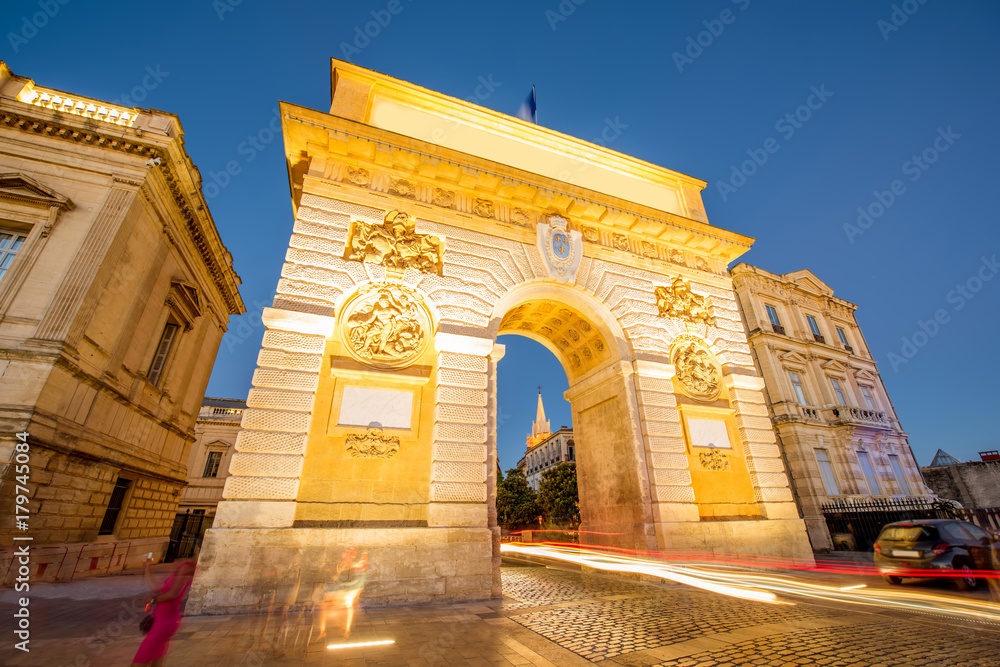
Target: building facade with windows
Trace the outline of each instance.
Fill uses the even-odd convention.
[[[755,362],[764,381],[770,414],[814,550],[832,549],[832,542],[822,511],[822,505],[888,497],[928,497],[934,494],[926,487],[873,359],[854,315],[856,305],[835,297],[832,289],[807,270],[778,275],[741,262],[730,270]]]
[[[217,505],[222,499],[223,490],[233,455],[243,413],[247,406],[245,400],[205,397],[194,428],[195,439],[187,460],[188,480],[181,494],[171,535],[171,546],[178,557],[192,556],[206,529],[212,525]]]
[[[532,427],[532,434],[526,437],[527,448],[525,456],[518,462],[517,468],[523,472],[530,487],[536,491],[539,491],[543,473],[563,462],[575,462],[575,442],[573,438],[573,429],[564,426],[556,432],[551,431],[550,421],[546,419],[541,393],[539,390],[536,418]]]
[[[109,571],[140,563],[147,552],[162,557],[187,473],[186,465],[205,388],[230,316],[244,312],[232,259],[222,242],[201,191],[199,174],[186,152],[179,118],[169,113],[120,106],[39,86],[0,63],[0,348],[0,470],[5,490],[27,464],[30,514],[24,524],[14,525],[13,492],[0,493],[1,531],[33,537],[33,577],[49,578]],[[18,446],[17,433],[27,433],[27,446]]]

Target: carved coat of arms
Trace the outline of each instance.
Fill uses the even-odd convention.
[[[580,231],[569,230],[567,220],[560,216],[553,215],[548,217],[547,223],[541,223],[537,225],[537,241],[541,256],[550,276],[561,282],[568,282],[574,280],[583,255],[582,235]]]
[[[424,351],[430,331],[430,317],[420,294],[405,286],[392,283],[364,285],[356,297],[345,305],[340,317],[341,329],[343,339],[351,355],[365,364],[386,368],[398,368],[409,364]]]
[[[356,220],[352,223],[345,249],[344,259],[384,265],[388,270],[400,273],[409,268],[429,273],[442,274],[443,250],[441,240],[431,235],[416,233],[414,221],[407,213],[393,210],[387,213],[382,224],[371,224]]]
[[[718,397],[721,389],[721,369],[710,349],[698,338],[687,335],[681,335],[673,343],[670,355],[671,363],[675,366],[676,378],[689,395],[700,400],[711,401]]]
[[[669,318],[686,320],[695,323],[699,322],[709,325],[714,325],[716,321],[714,316],[710,314],[709,309],[710,305],[708,297],[694,293],[682,278],[676,276],[670,286],[658,286],[655,290],[656,301],[660,316]]]

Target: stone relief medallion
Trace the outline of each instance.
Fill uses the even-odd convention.
[[[382,224],[371,224],[356,220],[352,223],[345,249],[344,259],[384,265],[389,270],[400,273],[410,268],[429,273],[442,274],[443,244],[439,238],[426,234],[415,233],[415,223],[407,213],[393,210],[387,213]]]
[[[486,199],[476,199],[473,208],[473,212],[478,216],[486,218],[493,218],[495,213],[493,201]]]
[[[710,304],[709,297],[696,294],[682,278],[675,277],[670,286],[659,286],[655,288],[656,301],[660,317],[685,320],[694,323],[703,323],[707,325],[715,325],[716,321],[714,316],[709,313]]]
[[[346,449],[354,458],[381,459],[388,459],[393,457],[400,447],[400,439],[396,436],[385,436],[380,428],[369,428],[365,434],[347,434]]]
[[[693,398],[704,401],[713,401],[719,396],[721,389],[721,368],[715,356],[704,342],[698,337],[682,333],[674,341],[671,347],[670,356],[671,363],[675,366],[675,376],[687,394]]]
[[[447,208],[452,206],[455,197],[455,193],[451,191],[439,188],[435,188],[433,192],[432,200],[435,205]]]
[[[581,232],[569,229],[567,220],[561,216],[553,215],[548,217],[547,222],[538,224],[537,229],[537,241],[540,253],[550,277],[562,282],[568,282],[574,280],[582,258],[582,236]]]
[[[699,453],[699,457],[702,467],[709,470],[718,471],[729,470],[730,466],[729,457],[718,449],[712,449],[711,451]]]
[[[370,181],[370,174],[366,169],[349,167],[347,172],[348,180],[352,183],[361,186],[367,186]]]
[[[511,222],[516,225],[522,227],[530,227],[531,223],[531,218],[527,211],[519,208],[514,208],[511,214]]]
[[[391,181],[388,190],[390,194],[402,197],[411,198],[415,197],[416,190],[412,183],[404,179],[396,179]]]
[[[422,296],[415,291],[403,285],[392,283],[369,284],[361,286],[358,292],[342,309],[339,322],[342,339],[351,355],[360,362],[376,368],[402,368],[412,363],[426,348],[431,330],[431,318]]]

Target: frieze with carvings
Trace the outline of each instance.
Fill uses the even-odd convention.
[[[416,189],[410,181],[403,179],[395,179],[391,181],[388,190],[390,194],[401,197],[410,198],[414,198],[416,194]]]
[[[710,314],[710,302],[707,296],[698,295],[691,290],[689,284],[679,277],[675,277],[670,286],[659,286],[655,288],[656,303],[661,317],[684,320],[694,323],[703,323],[707,325],[715,325],[716,321],[714,316]]]
[[[712,401],[719,396],[721,388],[721,367],[714,355],[704,342],[695,336],[683,334],[676,338],[670,351],[670,359],[675,368],[675,377],[688,395],[699,400]]]
[[[699,453],[699,459],[703,468],[714,471],[722,471],[730,469],[730,464],[729,457],[724,453],[718,449],[712,449],[711,451]]]
[[[356,185],[363,186],[367,186],[370,182],[370,173],[365,168],[359,168],[349,167],[347,171],[348,180]]]
[[[523,209],[515,208],[511,213],[511,222],[520,227],[531,227],[531,217],[529,213]]]
[[[340,315],[341,335],[350,354],[364,364],[378,368],[401,368],[414,362],[424,352],[431,330],[431,318],[422,296],[411,288],[396,283],[364,284],[358,292],[344,307]]]
[[[396,436],[386,436],[380,428],[369,428],[365,434],[347,434],[346,450],[355,458],[378,459],[390,459],[399,451],[400,439]]]
[[[360,221],[354,221],[351,226],[345,252],[344,259],[383,265],[388,269],[398,273],[411,268],[424,272],[442,275],[442,244],[439,238],[429,235],[416,233],[413,219],[406,212],[390,211],[386,216],[382,224],[371,224]]]

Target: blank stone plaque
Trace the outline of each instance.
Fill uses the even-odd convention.
[[[691,418],[687,420],[687,424],[692,446],[715,448],[731,448],[726,422],[720,420],[702,419]]]
[[[381,389],[373,389],[355,386],[346,386],[343,393],[338,425],[406,429],[410,429],[413,404],[413,393],[408,391],[397,391]]]

